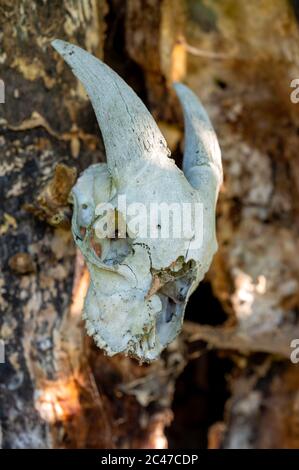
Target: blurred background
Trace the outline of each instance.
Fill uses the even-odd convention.
[[[299,105],[291,99],[291,82],[299,76],[299,0],[55,0],[0,0],[0,77],[5,88],[5,102],[0,104],[0,335],[5,345],[5,362],[0,365],[0,442],[3,448],[299,448],[299,365],[291,361],[291,341],[299,337],[299,159]],[[88,274],[72,240],[70,229],[71,208],[68,195],[79,173],[92,163],[105,161],[105,152],[92,108],[83,88],[49,44],[56,37],[79,45],[105,61],[137,92],[156,119],[177,163],[181,165],[184,134],[181,110],[172,88],[173,81],[183,81],[200,97],[216,129],[223,155],[224,180],[217,209],[217,228],[219,248],[209,272],[189,302],[183,332],[153,365],[140,365],[135,360],[119,355],[108,359],[87,336],[81,318],[82,305],[88,284]]]

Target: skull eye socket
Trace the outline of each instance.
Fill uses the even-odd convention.
[[[124,260],[132,251],[132,246],[133,240],[129,237],[127,232],[125,232],[125,236],[121,236],[117,228],[112,232],[110,231],[109,236],[98,238],[96,229],[92,229],[89,239],[87,243],[88,243],[93,252],[96,257],[100,259],[102,263],[108,266],[116,266],[124,261]]]
[[[123,262],[132,251],[132,246],[133,240],[128,237],[124,238],[119,238],[115,237],[106,241],[106,243],[109,243],[109,248],[106,254],[102,259],[105,264],[111,266],[115,266]]]
[[[80,228],[79,228],[82,239],[84,239],[84,238],[86,234],[86,227],[80,226]]]
[[[93,250],[95,254],[98,258],[101,258],[102,252],[102,246],[96,238],[95,234],[93,233],[90,239],[90,245]]]

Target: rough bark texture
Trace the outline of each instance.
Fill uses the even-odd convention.
[[[104,0],[45,2],[23,0],[16,2],[0,0],[1,79],[5,82],[6,103],[0,105],[1,120],[0,151],[0,261],[0,336],[5,341],[6,363],[0,365],[0,434],[3,448],[59,447],[166,447],[168,440],[171,447],[294,448],[299,444],[298,405],[299,366],[290,362],[290,341],[299,336],[298,191],[299,106],[290,101],[290,81],[299,76],[297,2],[278,1],[154,0]],[[87,339],[80,315],[89,277],[71,239],[69,225],[71,210],[67,196],[78,172],[105,157],[94,116],[84,91],[48,43],[55,37],[76,43],[104,59],[131,85],[147,104],[160,125],[179,164],[183,136],[180,109],[171,88],[172,81],[183,80],[200,96],[214,123],[222,149],[225,179],[218,207],[218,229],[219,249],[205,284],[194,294],[187,311],[188,321],[180,338],[152,366],[143,366],[126,357],[107,358]]]

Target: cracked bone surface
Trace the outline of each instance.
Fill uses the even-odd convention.
[[[90,98],[101,130],[106,151],[107,163],[92,165],[83,172],[72,191],[74,203],[72,229],[74,238],[86,261],[90,274],[90,284],[84,307],[84,315],[88,334],[92,335],[97,345],[111,355],[123,352],[146,362],[156,359],[164,348],[175,339],[181,329],[187,301],[207,271],[217,247],[215,231],[215,207],[222,178],[221,156],[217,138],[208,117],[199,100],[187,87],[179,83],[174,85],[184,111],[185,124],[184,174],[170,157],[166,142],[152,116],[131,88],[109,67],[79,47],[56,39],[52,45],[70,66],[76,76],[83,84]],[[128,207],[143,207],[148,216],[154,204],[172,208],[174,204],[183,209],[182,219],[190,206],[190,229],[175,233],[171,230],[167,239],[159,235],[169,222],[162,217],[147,217],[148,233],[140,233],[141,223],[135,230],[128,221],[127,212],[119,206],[120,195]],[[202,208],[202,226],[196,218],[196,208]],[[109,232],[109,218],[117,221],[116,227]],[[125,224],[124,237],[118,237],[117,230]],[[102,207],[110,208],[103,213]]]

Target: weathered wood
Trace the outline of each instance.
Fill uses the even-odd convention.
[[[74,41],[82,41],[91,51],[100,53],[103,43],[101,32],[103,25],[103,3],[97,5],[93,2],[52,2],[42,6],[39,2],[22,1],[13,3],[2,1],[0,6],[1,38],[1,76],[5,84],[5,104],[1,105],[1,246],[1,337],[5,343],[6,363],[0,366],[1,380],[1,422],[3,447],[51,447],[65,445],[81,446],[85,441],[82,436],[86,427],[81,395],[86,383],[86,351],[79,312],[70,307],[72,295],[75,252],[69,229],[70,208],[67,199],[69,190],[75,179],[75,169],[104,158],[101,148],[93,136],[93,121],[87,101],[69,72],[54,54],[50,44],[52,37],[64,37]],[[92,403],[91,393],[88,389],[89,399]]]

